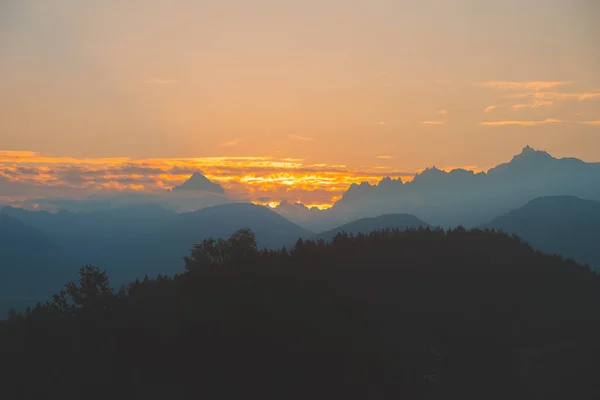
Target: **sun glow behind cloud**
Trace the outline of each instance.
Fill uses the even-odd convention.
[[[135,160],[126,158],[106,159],[84,159],[49,157],[30,152],[0,151],[0,188],[10,189],[11,198],[66,195],[83,198],[91,194],[127,192],[160,193],[182,183],[194,172],[201,172],[209,179],[220,184],[234,197],[264,204],[279,202],[284,200],[301,202],[310,206],[325,208],[334,203],[352,183],[368,182],[374,184],[386,176],[401,177],[405,181],[410,180],[413,174],[385,167],[353,169],[345,165],[308,163],[301,159],[265,157],[217,157],[166,159],[151,159]]]

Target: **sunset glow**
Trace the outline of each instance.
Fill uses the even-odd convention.
[[[507,1],[449,0],[406,1],[364,0],[240,1],[167,2],[160,0],[94,1],[7,0],[0,10],[0,205],[42,198],[85,198],[113,193],[164,193],[199,171],[237,199],[271,205],[287,200],[326,209],[353,183],[375,184],[386,175],[406,181],[427,167],[467,166],[477,172],[508,161],[527,144],[555,155],[600,162],[600,53],[597,49],[599,2],[554,1],[548,7],[540,0]]]
[[[309,207],[329,208],[351,184],[365,181],[374,184],[386,176],[402,177],[403,181],[409,181],[413,174],[379,166],[371,169],[352,169],[344,165],[310,164],[300,159],[261,157],[213,157],[186,159],[91,159],[57,158],[42,156],[32,152],[21,152],[1,151],[0,156],[0,178],[5,184],[24,185],[24,191],[34,193],[41,189],[59,192],[65,190],[83,197],[89,194],[126,191],[149,192],[161,192],[181,184],[195,172],[200,172],[211,180],[220,184],[231,194],[245,196],[256,203],[274,206],[283,200],[303,203]]]

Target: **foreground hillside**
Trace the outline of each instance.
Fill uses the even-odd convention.
[[[304,398],[510,399],[592,399],[600,394],[597,387],[600,323],[600,278],[586,267],[536,252],[516,238],[494,232],[458,230],[446,232],[441,230],[386,231],[354,237],[338,235],[329,243],[300,240],[291,251],[258,251],[252,231],[241,230],[226,240],[207,240],[192,249],[181,275],[133,282],[116,294],[109,286],[107,276],[92,266],[81,270],[81,281],[68,284],[63,292],[25,315],[14,315],[0,327],[0,350],[26,352],[28,363],[21,368],[4,356],[5,383],[3,393],[10,399],[12,387],[21,384],[21,398],[58,395],[85,398],[92,386],[96,395],[114,397],[117,384],[120,396],[131,398]],[[84,352],[84,358],[64,357],[74,351]]]
[[[598,240],[598,230],[600,226],[600,201],[586,200],[571,196],[549,196],[535,199],[523,206],[493,220],[484,227],[499,229],[509,233],[513,233],[528,241],[535,248],[545,252],[556,253],[583,263],[589,264],[592,268],[600,269],[600,244]]]

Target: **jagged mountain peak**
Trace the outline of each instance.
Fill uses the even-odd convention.
[[[526,145],[519,154],[513,157],[513,161],[517,160],[528,159],[554,159],[548,152],[534,149],[528,145]]]

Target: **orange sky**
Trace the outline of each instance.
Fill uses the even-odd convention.
[[[343,0],[206,0],[201,2],[150,0],[2,0],[0,4],[0,148],[5,151],[0,169],[0,198],[42,196],[69,195],[124,188],[148,191],[177,184],[192,170],[199,169],[234,192],[271,201],[300,200],[313,204],[328,204],[351,183],[363,180],[374,182],[384,175],[409,175],[427,166],[470,165],[483,170],[505,161],[527,144],[559,157],[570,156],[600,162],[600,53],[598,49],[600,3],[594,0],[358,0],[350,2]],[[11,151],[27,151],[18,160]]]

